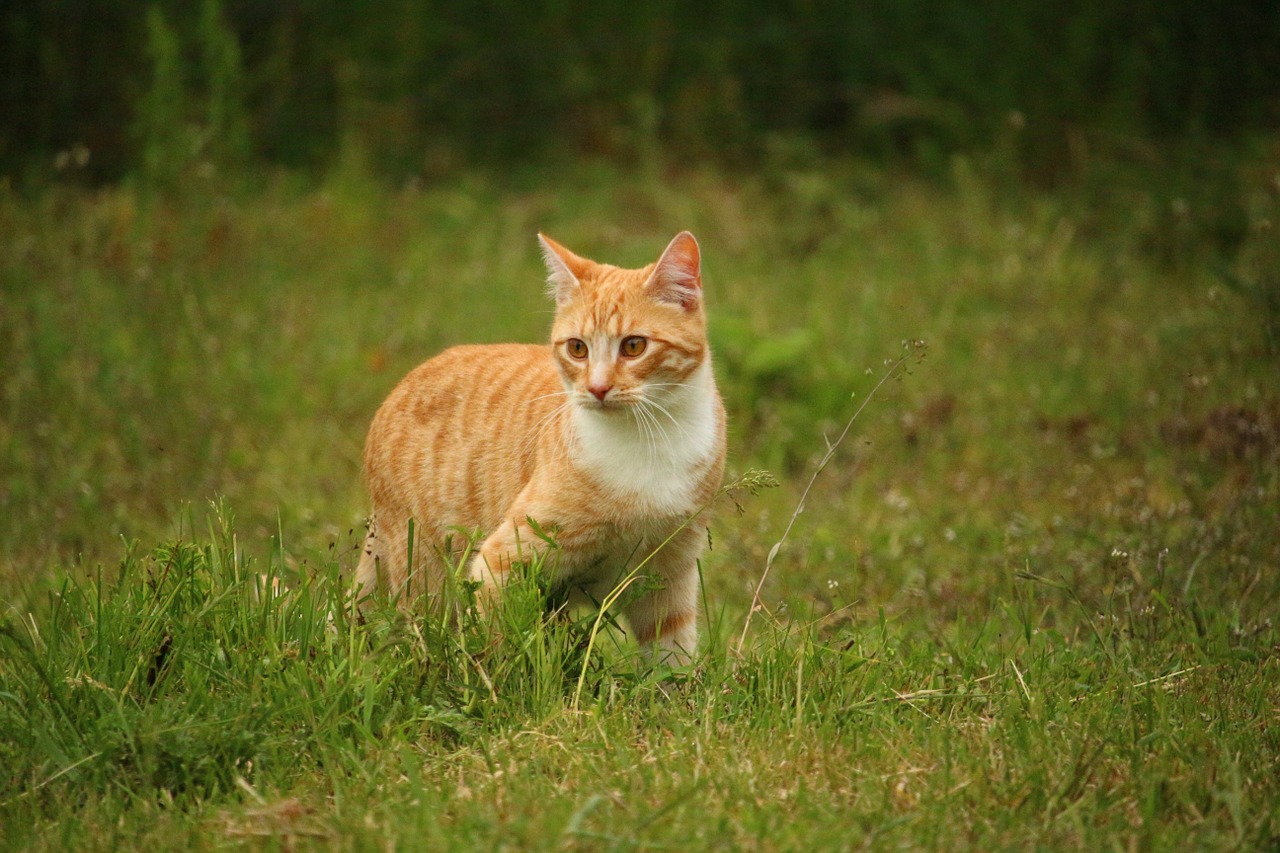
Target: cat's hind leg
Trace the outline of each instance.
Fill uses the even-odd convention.
[[[392,600],[405,601],[426,591],[425,572],[414,568],[425,566],[421,547],[425,539],[409,517],[398,521],[399,513],[379,512],[371,521],[363,552],[356,573],[357,602],[362,602],[375,593],[385,594]]]
[[[356,569],[354,592],[356,607],[362,607],[384,585],[380,580],[380,567],[386,565],[386,553],[377,535],[377,527],[375,519],[370,519],[368,532],[365,539],[361,556]]]

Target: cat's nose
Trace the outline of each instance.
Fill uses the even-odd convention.
[[[608,394],[612,389],[613,385],[596,384],[588,385],[588,389],[599,401],[603,402]]]

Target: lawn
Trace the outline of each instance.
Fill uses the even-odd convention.
[[[31,850],[247,847],[258,849],[1271,849],[1280,844],[1280,338],[1280,198],[1275,151],[1262,149],[1210,167],[1162,172],[1148,164],[1104,164],[1057,188],[1032,188],[992,160],[958,158],[930,179],[883,167],[784,157],[755,173],[650,164],[468,173],[393,188],[350,168],[313,183],[280,173],[249,184],[195,172],[177,194],[51,185],[35,194],[0,188],[0,847]],[[700,238],[715,365],[730,418],[730,471],[704,564],[703,654],[691,672],[648,669],[606,614],[545,620],[535,571],[492,622],[474,619],[460,590],[458,623],[388,609],[357,625],[344,605],[367,510],[358,472],[364,431],[384,394],[412,366],[455,342],[542,341],[551,323],[535,236],[541,230],[584,255],[633,267],[647,263],[683,227]]]

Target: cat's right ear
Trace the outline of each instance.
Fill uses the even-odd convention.
[[[567,303],[577,295],[580,288],[580,276],[587,262],[545,235],[539,233],[538,238],[548,272],[546,292],[558,305]]]

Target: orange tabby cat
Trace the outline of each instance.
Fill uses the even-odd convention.
[[[697,637],[697,561],[707,534],[704,520],[685,523],[709,502],[721,483],[725,453],[725,417],[713,377],[703,305],[698,243],[685,231],[673,239],[656,263],[635,271],[589,261],[539,234],[548,272],[548,291],[557,304],[550,345],[458,346],[417,367],[393,390],[373,419],[365,450],[365,474],[374,512],[357,579],[363,595],[380,586],[393,595],[439,592],[448,558],[446,539],[458,529],[479,529],[485,536],[466,571],[482,585],[481,602],[499,593],[511,565],[547,548],[527,520],[552,534],[558,547],[547,557],[554,584],[599,603],[625,574],[671,538],[642,568],[658,582],[624,609],[635,638],[685,662],[694,651]],[[412,566],[409,562],[410,518],[413,522]]]

